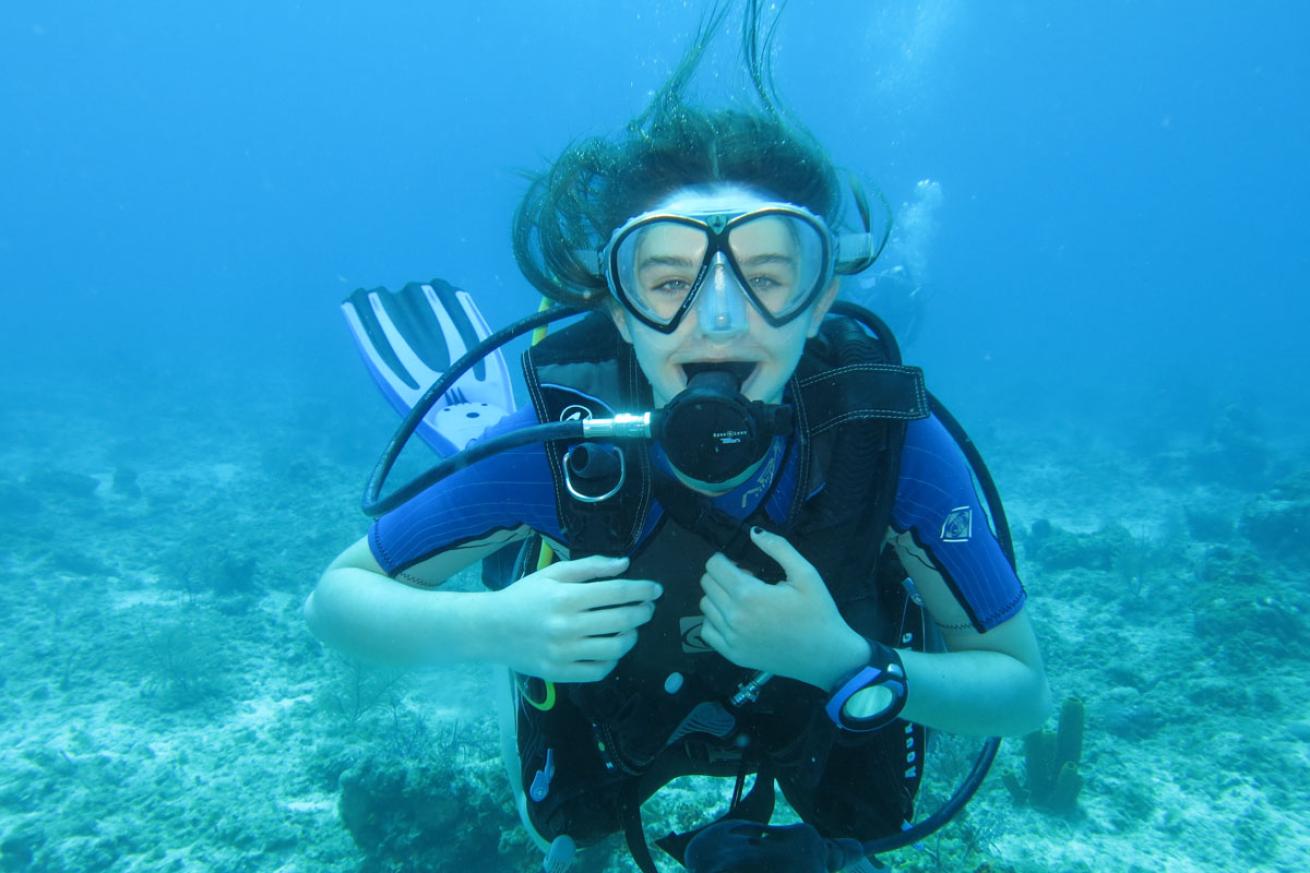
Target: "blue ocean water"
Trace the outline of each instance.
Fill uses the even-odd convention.
[[[697,4],[494,3],[456,10],[421,4],[235,4],[189,12],[149,1],[121,9],[15,4],[4,25],[5,211],[0,243],[14,324],[27,325],[3,349],[12,368],[69,359],[65,339],[83,355],[187,352],[259,370],[271,355],[290,368],[341,351],[332,303],[339,291],[441,274],[476,290],[496,320],[532,307],[508,251],[507,219],[523,187],[517,171],[539,168],[576,136],[610,131],[638,110],[675,60],[700,11]],[[937,179],[945,192],[930,266],[940,294],[922,356],[1002,391],[1034,379],[1047,391],[1091,390],[1110,381],[1226,390],[1272,379],[1282,400],[1295,399],[1303,365],[1297,286],[1306,273],[1305,143],[1306,13],[1298,4],[1261,4],[1240,15],[1221,5],[1168,4],[889,4],[796,2],[789,11],[776,62],[782,93],[836,155],[900,204],[921,178]]]
[[[86,647],[51,692],[38,639],[93,639],[105,615],[127,622],[113,647],[172,628],[257,559],[261,578],[240,616],[204,607],[208,631],[245,620],[247,651],[304,670],[280,701],[313,696],[318,651],[296,624],[296,608],[321,567],[365,528],[353,502],[392,421],[360,367],[336,308],[350,290],[441,276],[473,292],[493,325],[535,309],[536,297],[513,265],[508,226],[525,181],[576,138],[613,132],[642,107],[678,59],[704,8],[695,2],[300,3],[296,2],[49,4],[18,1],[0,13],[0,210],[2,490],[9,533],[3,583],[13,697],[0,725],[80,723],[85,741],[59,731],[14,748],[25,773],[87,772],[121,759],[107,724],[135,723],[133,713],[82,712],[66,683],[108,706],[148,685],[127,666],[100,676]],[[929,293],[908,355],[989,449],[1024,526],[1044,518],[1076,537],[1122,521],[1141,566],[1124,578],[1165,590],[1174,574],[1214,585],[1235,564],[1261,567],[1250,588],[1218,595],[1249,631],[1276,635],[1289,659],[1265,665],[1274,685],[1304,676],[1309,559],[1294,515],[1310,505],[1303,451],[1310,413],[1308,323],[1310,144],[1310,11],[1302,3],[1016,2],[792,0],[780,26],[775,62],[780,93],[841,162],[886,196],[902,220],[901,252]],[[1269,822],[1213,855],[1176,822],[1232,788],[1158,789],[1136,823],[1175,869],[1290,869],[1308,834],[1258,779],[1245,781],[1251,815],[1214,815],[1220,834],[1259,814]],[[156,825],[170,851],[152,860],[140,844],[109,845],[98,869],[202,869],[182,849],[201,844],[279,857],[289,870],[358,862],[297,854],[295,839],[340,828],[330,812],[254,849],[233,833],[264,828],[258,815],[218,837]],[[29,839],[42,801],[11,785],[0,797],[5,869],[72,869],[98,839],[76,828]],[[1218,705],[1273,712],[1262,723],[1303,725],[1273,740],[1277,761],[1216,752],[1219,771],[1310,773],[1306,697],[1270,697]],[[1029,581],[1047,638],[1070,634],[1067,622],[1096,623],[1105,633],[1071,634],[1103,655],[1121,618],[1099,602],[1070,613],[1087,589],[1043,587],[1039,562]],[[1120,748],[1159,738],[1180,715],[1176,702],[1154,677],[1130,685],[1158,720],[1156,732],[1112,734]],[[1057,691],[1097,698],[1089,656],[1054,646],[1051,667]],[[1201,636],[1214,632],[1183,585],[1134,635],[1162,622]],[[343,764],[327,763],[300,795],[333,797]],[[1087,787],[1103,811],[1122,809],[1112,775]],[[1001,863],[1027,870],[1034,852],[995,837]],[[1135,635],[1124,658],[1146,673],[1154,651]],[[191,599],[172,607],[131,593],[161,586]],[[736,84],[729,34],[710,65]],[[45,602],[76,605],[51,632]],[[1128,560],[1112,542],[1104,587]],[[1098,829],[1049,832],[1096,845]],[[1270,534],[1249,518],[1282,508]],[[281,742],[321,729],[307,716]],[[114,481],[124,468],[150,503]],[[109,805],[109,776],[90,781]],[[1216,511],[1220,534],[1198,533]],[[221,764],[190,764],[201,779]],[[170,584],[186,571],[205,582]]]

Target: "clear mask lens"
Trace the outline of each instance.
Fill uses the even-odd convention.
[[[775,214],[765,214],[736,225],[728,232],[728,244],[740,275],[758,303],[774,317],[786,317],[807,303],[817,284],[822,281],[824,241],[817,228],[797,217]]]
[[[797,215],[765,212],[732,225],[726,236],[726,244],[706,263],[712,248],[713,233],[701,221],[661,216],[633,226],[617,242],[614,265],[624,301],[647,319],[666,325],[676,320],[690,296],[699,295],[696,304],[699,319],[711,313],[730,330],[744,324],[745,305],[749,303],[776,318],[787,318],[809,303],[824,277],[826,245],[822,230]]]
[[[650,319],[663,324],[670,323],[677,315],[697,284],[709,245],[709,237],[704,229],[692,224],[671,220],[655,220],[635,228],[621,240],[617,252],[618,278],[628,303]]]

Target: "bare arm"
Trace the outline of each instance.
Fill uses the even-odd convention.
[[[365,537],[352,544],[330,564],[305,602],[304,613],[311,631],[324,643],[347,654],[370,661],[408,666],[431,666],[462,661],[488,660],[492,616],[487,615],[488,599],[482,592],[443,592],[434,590],[456,573],[521,536],[502,532],[477,543],[445,551],[406,572],[408,584],[388,577],[375,560]]]
[[[661,589],[652,581],[613,578],[627,569],[627,559],[595,557],[555,563],[497,592],[452,592],[432,588],[459,570],[528,533],[524,531],[496,534],[475,544],[448,550],[405,572],[403,582],[385,575],[363,538],[351,546],[330,565],[305,603],[304,612],[311,631],[327,645],[363,659],[406,666],[430,666],[469,661],[504,664],[521,673],[567,682],[595,681],[607,675],[636,642],[636,628],[649,621]]]
[[[984,634],[977,633],[941,575],[935,571],[907,533],[892,540],[930,615],[940,628],[948,650],[940,654],[900,650],[911,691],[902,717],[936,728],[967,735],[1020,735],[1040,728],[1051,708],[1051,697],[1037,641],[1025,610]]]

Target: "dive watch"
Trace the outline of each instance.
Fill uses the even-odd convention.
[[[892,648],[874,640],[868,640],[871,650],[869,662],[841,685],[826,704],[825,710],[830,719],[842,730],[861,733],[878,731],[896,719],[905,705],[908,691],[906,677],[900,655]]]

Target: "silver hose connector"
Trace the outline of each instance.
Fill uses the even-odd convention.
[[[608,419],[589,419],[583,421],[583,438],[632,439],[649,439],[652,434],[652,414],[648,411],[638,415],[622,413]]]
[[[740,707],[747,703],[751,703],[757,700],[763,686],[773,679],[775,674],[759,671],[747,682],[742,684],[730,700],[733,706]]]

